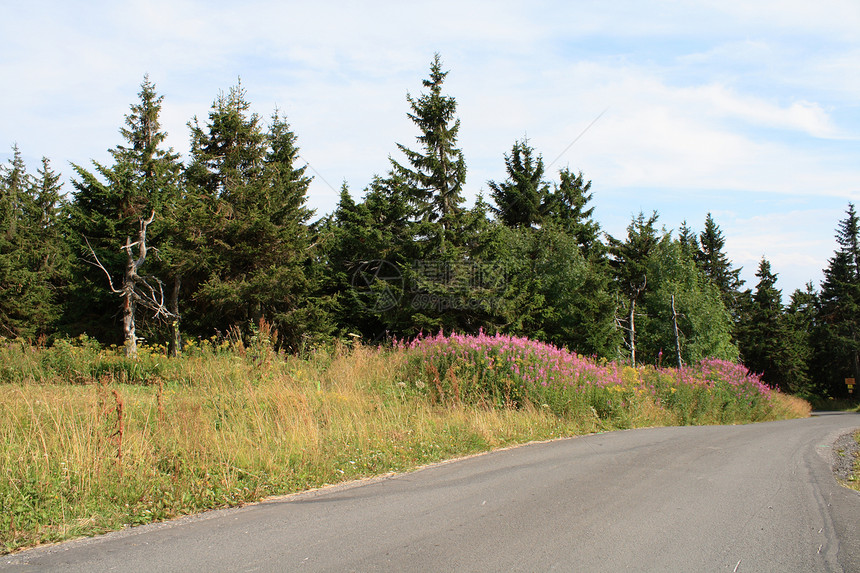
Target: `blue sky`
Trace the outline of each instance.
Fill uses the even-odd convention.
[[[726,235],[727,253],[752,288],[761,256],[769,258],[785,295],[811,280],[817,285],[835,246],[834,231],[849,202],[860,201],[860,4],[854,0],[671,1],[419,2],[354,2],[90,1],[86,3],[6,0],[1,21],[0,161],[7,161],[16,142],[33,172],[44,154],[67,176],[72,162],[109,161],[108,149],[122,142],[118,131],[146,72],[165,98],[162,119],[171,146],[185,156],[189,147],[187,123],[195,114],[203,121],[214,98],[241,79],[255,111],[265,118],[279,108],[298,135],[302,156],[318,174],[308,200],[319,216],[333,210],[343,180],[357,197],[375,174],[385,174],[397,143],[415,147],[416,130],[407,118],[406,92],[418,95],[435,51],[450,71],[445,91],[457,99],[463,149],[469,169],[466,188],[470,199],[504,176],[503,154],[525,136],[549,164],[599,115],[597,122],[552,166],[551,173],[566,165],[593,181],[595,216],[607,232],[621,237],[633,215],[656,210],[667,229],[677,229],[683,220],[699,232],[709,211]]]

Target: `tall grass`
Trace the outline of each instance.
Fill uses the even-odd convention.
[[[216,507],[225,507],[358,477],[409,469],[421,464],[511,443],[576,433],[576,426],[540,411],[527,416],[515,411],[436,408],[425,400],[404,396],[401,386],[402,355],[365,347],[324,350],[302,360],[256,349],[205,347],[174,361],[144,350],[134,371],[119,367],[95,377],[92,362],[124,364],[124,358],[108,350],[95,357],[87,345],[38,351],[19,345],[7,345],[0,353],[8,372],[11,361],[29,373],[0,386],[0,542],[5,552],[23,546],[104,531]],[[45,365],[65,354],[72,358],[61,371]]]
[[[138,360],[127,359],[116,349],[103,349],[86,339],[45,349],[12,342],[0,346],[0,550],[9,551],[25,546],[109,530],[211,508],[230,506],[349,479],[412,468],[425,463],[510,444],[619,427],[665,424],[757,420],[791,415],[781,396],[740,378],[725,381],[722,370],[636,370],[613,364],[597,364],[527,340],[506,349],[487,337],[476,347],[469,338],[438,337],[391,349],[337,346],[299,358],[275,353],[264,335],[245,345],[237,338],[220,344],[208,341],[192,346],[180,359],[167,359],[160,348],[142,348]],[[520,377],[499,367],[516,363]],[[743,399],[727,400],[723,395],[733,391]]]

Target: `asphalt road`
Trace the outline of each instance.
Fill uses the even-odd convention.
[[[860,494],[838,486],[831,472],[831,445],[839,435],[860,426],[860,414],[823,414],[809,419],[736,426],[659,428],[608,433],[525,446],[429,467],[416,472],[320,490],[232,510],[225,510],[0,557],[1,571],[559,571],[797,572],[860,571]]]

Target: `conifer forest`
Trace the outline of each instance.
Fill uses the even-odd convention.
[[[759,261],[756,284],[746,284],[725,252],[725,236],[711,214],[698,224],[661,221],[657,211],[632,217],[623,236],[609,236],[593,216],[592,183],[584,173],[565,168],[551,173],[527,139],[516,141],[499,161],[498,179],[486,183],[487,194],[466,207],[467,159],[458,145],[457,101],[444,90],[447,72],[437,54],[416,95],[406,95],[404,109],[416,130],[413,142],[392,143],[389,170],[360,191],[342,187],[335,211],[320,216],[307,206],[310,175],[299,156],[300,140],[281,111],[264,118],[255,113],[241,82],[218,95],[205,115],[189,120],[190,153],[184,158],[167,146],[159,120],[164,98],[147,76],[121,125],[109,162],[70,166],[71,173],[61,174],[46,157],[37,165],[26,165],[15,144],[12,159],[0,168],[0,340],[21,340],[43,346],[83,336],[134,355],[141,340],[176,356],[189,341],[257,336],[262,324],[273,330],[278,348],[293,354],[337,340],[382,344],[437,332],[526,336],[588,356],[635,365],[675,366],[712,358],[742,363],[773,387],[806,397],[847,397],[845,378],[860,378],[860,220],[852,203],[833,227],[839,248],[822,264],[824,280],[787,294],[776,288],[777,275],[766,258]]]

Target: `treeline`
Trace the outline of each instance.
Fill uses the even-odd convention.
[[[0,179],[0,337],[48,344],[57,337],[91,336],[105,344],[123,345],[132,356],[140,338],[178,354],[188,339],[219,337],[250,338],[268,335],[261,321],[276,328],[275,344],[291,353],[338,337],[379,341],[437,331],[498,332],[548,341],[583,354],[641,364],[672,365],[713,357],[740,361],[786,391],[819,396],[843,396],[845,377],[858,377],[860,297],[860,230],[853,204],[837,228],[839,249],[828,263],[819,291],[811,283],[784,302],[769,262],[762,258],[754,288],[746,288],[724,251],[725,238],[710,214],[698,234],[684,222],[675,234],[658,223],[658,213],[633,217],[623,238],[608,236],[593,217],[591,182],[568,168],[548,175],[541,155],[524,140],[515,142],[504,157],[505,179],[488,182],[489,197],[479,196],[471,208],[463,206],[467,164],[459,146],[456,100],[442,92],[446,74],[437,54],[419,96],[407,95],[408,113],[418,132],[414,148],[399,144],[388,173],[375,176],[357,202],[344,183],[336,211],[317,220],[306,204],[310,178],[299,156],[297,137],[278,111],[265,120],[253,112],[241,83],[218,95],[204,120],[190,120],[191,152],[185,162],[167,146],[159,121],[163,98],[146,77],[120,131],[123,141],[111,150],[112,164],[73,165],[73,191],[67,198],[48,159],[31,175],[16,145]]]

